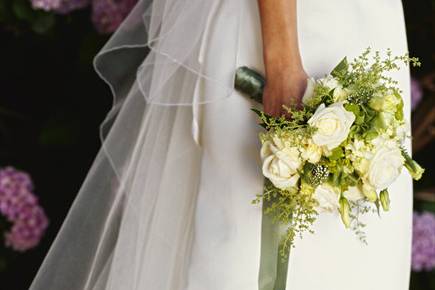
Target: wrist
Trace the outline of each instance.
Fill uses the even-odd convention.
[[[296,73],[304,70],[299,52],[299,51],[286,48],[281,49],[269,49],[265,50],[264,55],[264,61],[266,78],[269,75],[285,74],[290,73]]]
[[[304,69],[301,61],[300,60],[290,59],[292,60],[288,60],[281,58],[277,58],[279,59],[276,59],[265,61],[265,71],[266,79],[267,79],[271,77],[282,75],[295,75],[304,72]]]

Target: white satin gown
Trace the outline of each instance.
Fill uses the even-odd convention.
[[[201,121],[198,135],[203,151],[199,189],[196,208],[194,234],[186,290],[258,290],[258,281],[261,229],[261,208],[249,203],[262,190],[263,180],[260,168],[258,134],[261,130],[256,124],[256,119],[250,108],[258,105],[236,92],[231,98],[198,108],[201,114]],[[368,245],[362,244],[351,231],[345,230],[337,214],[321,214],[314,226],[315,234],[305,234],[304,239],[296,241],[296,247],[291,251],[286,290],[408,290],[410,268],[412,193],[412,183],[409,175],[404,172],[391,188],[391,210],[380,218],[374,215],[364,219],[367,224]],[[345,56],[352,58],[358,55],[368,46],[377,51],[391,48],[394,54],[407,53],[407,44],[401,0],[304,0],[298,2],[298,32],[303,64],[308,74],[314,77],[323,77]],[[240,47],[238,54],[238,64],[252,67],[263,72],[262,45],[258,8],[255,0],[242,0],[244,5],[241,22]],[[393,76],[399,80],[405,102],[405,114],[409,121],[410,110],[409,71],[404,68]]]

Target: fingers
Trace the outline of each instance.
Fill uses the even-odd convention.
[[[282,106],[286,106],[291,108],[300,109],[302,108],[302,96],[306,86],[306,83],[299,86],[293,85],[293,87],[285,88],[280,87],[276,90],[273,88],[266,86],[264,92],[263,96],[264,112],[269,115],[276,117],[285,116],[290,119],[291,114]]]
[[[264,112],[269,115],[272,116],[277,117],[281,116],[282,112],[282,103],[280,99],[281,98],[272,97],[274,96],[270,94],[266,91],[264,95],[263,96]]]

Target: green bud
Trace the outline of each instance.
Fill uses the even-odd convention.
[[[369,201],[374,202],[378,199],[376,191],[374,187],[368,184],[364,183],[362,188],[364,196],[365,196]]]
[[[402,150],[402,155],[405,159],[405,161],[404,165],[407,169],[414,180],[418,180],[421,179],[422,176],[425,170],[425,169],[420,166],[417,162],[413,160],[405,150]]]
[[[405,161],[405,166],[414,180],[420,180],[425,170],[415,161],[411,159],[410,163],[406,162]]]
[[[342,221],[346,228],[349,228],[350,226],[350,206],[348,200],[342,196],[341,195],[339,202],[340,207],[339,209]]]
[[[387,189],[385,189],[380,192],[380,202],[384,211],[389,211],[390,201],[389,194]]]

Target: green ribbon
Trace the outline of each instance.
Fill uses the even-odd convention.
[[[273,199],[267,200],[263,199],[262,212],[262,224],[261,249],[259,279],[258,281],[259,285],[259,290],[286,290],[286,285],[290,250],[288,246],[285,252],[285,257],[281,256],[281,241],[285,235],[285,228],[278,222],[274,221],[271,214],[266,213],[266,210],[272,205],[274,201]]]
[[[247,67],[239,67],[235,74],[235,78],[234,85],[235,89],[247,95],[252,99],[260,103],[262,103],[263,90],[266,82],[263,76],[258,72]]]
[[[287,277],[290,250],[288,246],[285,250],[284,256],[281,255],[282,249],[280,243],[286,234],[286,227],[278,222],[273,220],[271,214],[266,213],[267,209],[271,207],[274,202],[273,198],[267,200],[263,199],[262,210],[262,225],[261,248],[259,278],[259,290],[285,290]],[[261,104],[262,100],[263,90],[266,82],[263,76],[258,72],[247,67],[239,67],[236,72],[234,84],[235,88]]]

